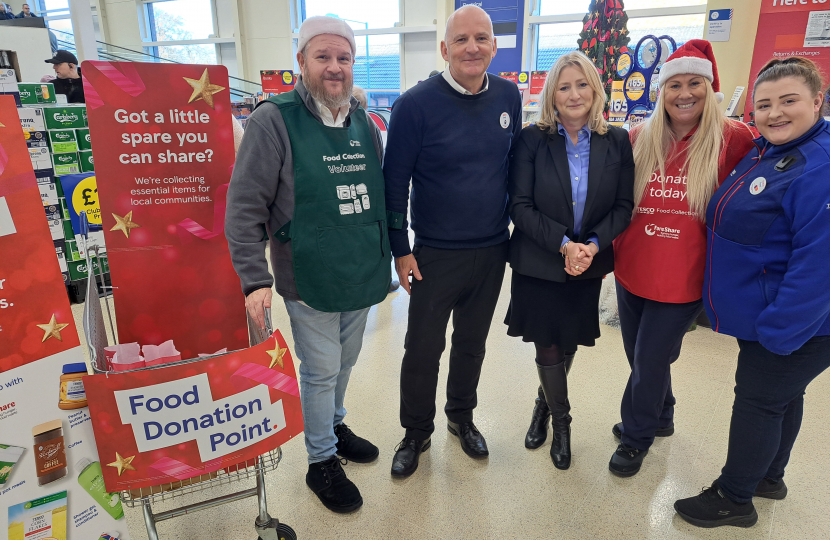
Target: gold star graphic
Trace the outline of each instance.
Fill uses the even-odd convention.
[[[189,104],[202,98],[211,108],[214,108],[213,95],[225,89],[225,87],[211,84],[209,79],[207,67],[199,80],[183,77],[184,79],[194,90],[188,101]]]
[[[125,457],[127,458],[122,457],[117,451],[116,453],[116,461],[115,461],[106,465],[108,466],[117,468],[118,472],[118,476],[120,476],[124,470],[129,470],[136,471],[135,467],[131,464],[135,457],[136,456]]]
[[[46,324],[38,324],[37,326],[45,332],[42,339],[42,343],[51,337],[55,337],[58,341],[62,341],[60,331],[67,327],[69,323],[57,323],[55,314],[52,314],[51,320]]]
[[[0,122],[0,128],[5,128],[6,126]]]
[[[279,365],[280,368],[284,368],[284,364],[283,357],[287,351],[287,348],[280,348],[278,342],[273,350],[266,351],[271,358],[271,362],[268,369],[273,369],[275,365]]]
[[[115,219],[117,223],[109,230],[114,231],[119,230],[123,232],[128,239],[130,236],[130,231],[134,228],[142,227],[131,220],[133,211],[129,211],[126,215],[122,217],[112,213],[112,215]]]

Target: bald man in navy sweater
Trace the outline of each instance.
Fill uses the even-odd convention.
[[[476,392],[485,351],[485,344],[504,276],[508,241],[507,178],[509,153],[521,130],[521,97],[515,83],[485,73],[497,49],[491,20],[483,9],[468,4],[449,17],[440,51],[449,64],[443,73],[418,84],[396,100],[392,112],[384,165],[387,210],[392,213],[390,240],[400,282],[411,296],[401,375],[400,421],[406,432],[393,458],[392,476],[409,476],[417,469],[420,454],[429,448],[434,423],[439,361],[446,344],[445,336],[449,317],[454,316],[445,412],[448,418],[448,430],[459,439],[464,452],[477,459],[489,455],[485,439],[473,423],[473,411],[477,403]],[[410,250],[406,213],[412,180],[411,226],[415,234],[414,249]]]

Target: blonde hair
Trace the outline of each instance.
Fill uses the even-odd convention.
[[[557,127],[558,121],[555,106],[555,95],[561,73],[564,68],[573,66],[578,68],[582,71],[594,93],[594,99],[589,113],[588,126],[591,131],[603,135],[608,131],[608,125],[603,115],[606,99],[606,95],[596,68],[589,58],[579,51],[573,51],[558,58],[551,68],[544,85],[540,100],[541,104],[540,117],[536,124],[542,130],[554,131]]]
[[[699,220],[705,221],[706,208],[718,185],[719,156],[721,155],[724,139],[725,118],[721,112],[713,89],[709,80],[704,78],[706,89],[703,112],[699,121],[697,130],[691,137],[680,172],[687,177],[686,191],[689,208]],[[635,208],[639,206],[653,174],[658,170],[660,175],[661,188],[665,192],[665,177],[666,159],[675,149],[676,143],[671,127],[671,121],[665,108],[664,92],[660,92],[654,112],[637,135],[634,146],[633,153],[635,164],[635,183],[634,188]]]
[[[353,86],[352,91],[352,96],[355,97],[360,104],[364,109],[364,110],[368,110],[368,97],[366,91],[362,88],[358,86]]]

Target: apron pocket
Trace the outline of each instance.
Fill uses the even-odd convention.
[[[362,284],[370,280],[377,272],[383,259],[383,242],[380,223],[376,221],[358,225],[327,227],[318,227],[317,232],[317,242],[320,257],[329,272],[337,279],[347,284],[356,285]]]

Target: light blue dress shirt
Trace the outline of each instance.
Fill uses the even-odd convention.
[[[564,135],[571,183],[574,218],[574,234],[578,236],[581,231],[583,215],[587,196],[589,163],[591,132],[586,123],[578,132],[578,141],[575,145],[564,127],[561,123],[557,123],[559,134]],[[597,235],[593,235],[587,240],[596,244],[599,249]],[[564,235],[560,248],[571,239]]]

